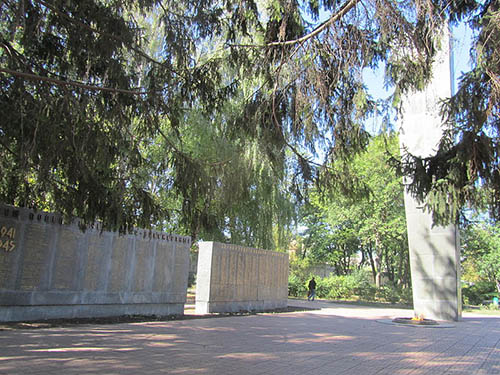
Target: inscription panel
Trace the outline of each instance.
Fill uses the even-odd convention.
[[[107,238],[101,235],[97,232],[89,232],[89,241],[85,273],[84,286],[84,290],[89,291],[96,291],[100,289],[100,285],[99,282],[104,271],[106,248]]]
[[[108,287],[109,291],[114,292],[118,292],[126,290],[126,276],[128,273],[128,247],[129,239],[124,236],[118,236],[114,238],[112,250],[112,262],[110,282]]]
[[[153,241],[136,241],[135,262],[136,260],[135,266],[134,285],[133,290],[137,292],[146,291],[149,289],[150,284],[149,280],[151,279],[152,274],[152,270],[150,266],[153,253]]]
[[[0,289],[11,289],[7,287],[9,286],[12,275],[12,271],[14,264],[14,257],[12,253],[0,253]]]
[[[175,293],[183,295],[183,299],[184,301],[187,291],[187,282],[189,270],[189,247],[179,244],[175,246],[175,272],[174,270],[175,278],[174,287]]]
[[[17,222],[12,220],[0,220],[0,289],[12,289],[9,286],[13,284],[12,278],[14,269],[17,265],[15,261],[16,253],[18,251],[18,239],[21,225]]]
[[[0,319],[27,316],[31,319],[44,319],[48,310],[53,318],[76,316],[89,316],[104,309],[113,315],[136,311],[143,314],[154,314],[160,311],[180,312],[178,303],[184,303],[189,269],[189,254],[190,240],[186,237],[157,233],[150,234],[138,230],[126,236],[120,236],[116,233],[103,231],[99,224],[91,225],[85,233],[79,230],[77,220],[67,226],[57,214],[15,208],[0,204],[0,295],[5,313]],[[157,293],[147,293],[154,289]]]
[[[74,279],[77,272],[77,251],[78,243],[81,239],[83,237],[81,232],[62,227],[59,236],[55,261],[55,268],[53,284],[53,288],[57,289],[70,290],[74,290]]]
[[[165,292],[169,291],[169,287],[172,281],[173,276],[172,274],[173,258],[172,253],[173,247],[172,243],[166,242],[158,242],[157,247],[154,270],[153,291],[158,292]]]
[[[199,313],[213,312],[236,311],[243,308],[258,309],[270,308],[268,306],[286,306],[287,297],[288,271],[288,255],[259,249],[248,248],[240,246],[208,242],[200,244],[200,253],[199,258],[205,262],[198,262],[198,283],[210,283],[205,289],[197,286],[196,309]],[[210,260],[207,255],[210,251],[213,255]],[[211,291],[202,295],[202,291]],[[210,271],[210,280],[207,280]]]
[[[24,249],[22,271],[20,283],[20,289],[28,291],[39,289],[40,284],[43,273],[46,272],[46,261],[49,256],[49,251],[51,236],[54,232],[46,225],[33,222],[26,226],[25,233]]]

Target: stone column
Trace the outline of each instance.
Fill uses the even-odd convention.
[[[419,202],[405,190],[405,207],[407,224],[414,309],[415,315],[437,320],[458,320],[461,316],[460,263],[460,253],[458,229],[454,224],[444,227],[433,225],[431,213],[423,211],[423,203]],[[403,101],[400,138],[401,147],[417,157],[429,157],[435,153],[444,130],[441,117],[439,113],[440,100],[451,96],[451,76],[449,38],[449,31],[443,33],[441,48],[435,61],[433,69],[433,78],[424,91],[410,93]]]

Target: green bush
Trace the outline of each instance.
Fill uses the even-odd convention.
[[[361,286],[361,287],[357,289],[356,294],[359,298],[361,300],[369,302],[372,302],[377,300],[376,296],[377,294],[377,290],[378,290],[375,285],[370,283],[366,283]]]
[[[341,276],[335,275],[323,278],[315,277],[317,285],[316,290],[316,296],[319,298],[337,300],[360,300],[370,302],[380,302],[412,304],[412,291],[408,288],[404,289],[388,285],[378,288],[373,284],[370,272],[365,270],[356,270],[350,274]],[[292,265],[289,280],[288,290],[289,296],[300,297],[306,297],[308,289],[307,285],[312,276],[307,270],[308,262],[304,261],[296,262]]]
[[[377,301],[381,302],[398,303],[411,304],[412,300],[411,289],[404,289],[392,286],[393,285],[384,285],[378,289],[376,293],[376,297]]]
[[[307,295],[307,280],[294,273],[290,273],[289,275],[288,284],[288,294],[289,296],[298,297],[302,296]]]
[[[463,286],[462,291],[463,303],[467,305],[482,305],[483,301],[492,299],[491,294],[496,292],[496,288],[495,283],[486,281],[481,281],[471,285]]]
[[[316,292],[319,298],[338,299],[352,299],[356,297],[359,297],[361,292],[368,287],[369,283],[364,272],[359,270],[348,275],[336,276],[331,276],[317,280],[317,290]]]
[[[410,288],[403,288],[405,289],[400,289],[400,303],[402,303],[408,305],[413,305],[413,298],[412,289]]]
[[[290,260],[290,267],[288,291],[289,296],[298,297],[302,297],[307,295],[307,286],[309,281],[313,275],[311,275],[309,270],[312,263],[307,259],[294,258]]]

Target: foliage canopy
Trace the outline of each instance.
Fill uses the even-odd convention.
[[[463,77],[459,92],[447,103],[446,116],[452,127],[437,156],[426,160],[412,158],[405,171],[414,177],[414,192],[422,197],[436,191],[459,205],[468,201],[479,202],[474,192],[479,181],[489,188],[488,202],[497,216],[500,209],[500,176],[498,171],[499,27],[499,10],[497,1],[383,0],[312,1],[276,0],[261,1],[165,0],[3,0],[0,7],[0,200],[7,203],[61,211],[68,216],[81,216],[86,222],[101,219],[107,227],[126,230],[133,226],[161,225],[170,217],[179,217],[189,235],[231,231],[247,241],[272,237],[257,223],[288,222],[294,210],[287,202],[304,194],[304,184],[314,180],[351,191],[356,189],[348,161],[369,142],[362,121],[377,108],[363,84],[361,71],[385,61],[387,83],[396,86],[395,98],[412,88],[421,88],[431,75],[430,68],[443,23],[465,20],[477,30],[474,70]],[[321,166],[334,160],[346,162],[337,170]],[[442,220],[452,220],[456,212],[452,207],[441,215]],[[213,140],[218,152],[205,149]],[[322,14],[331,15],[325,22],[317,21]],[[312,162],[322,154],[323,163]]]

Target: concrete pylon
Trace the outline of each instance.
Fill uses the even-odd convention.
[[[445,227],[433,225],[431,213],[424,212],[422,203],[417,201],[405,188],[405,207],[407,224],[414,309],[415,316],[438,320],[459,320],[462,314],[460,279],[460,250],[458,229],[454,224]],[[444,129],[439,109],[440,100],[451,96],[452,72],[450,54],[449,32],[447,28],[442,37],[441,48],[433,65],[433,78],[424,91],[409,93],[403,100],[402,115],[400,126],[400,138],[401,148],[418,157],[428,157],[435,154]]]

